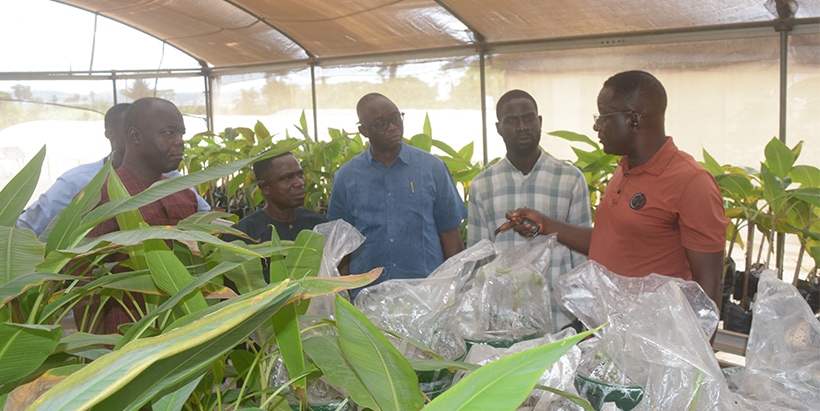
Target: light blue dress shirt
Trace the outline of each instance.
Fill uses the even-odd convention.
[[[327,216],[329,220],[342,219],[354,226],[366,237],[365,243],[351,254],[350,272],[354,274],[365,273],[376,267],[385,267],[385,272],[374,284],[390,279],[425,278],[444,261],[439,234],[457,228],[468,212],[443,161],[428,153],[403,143],[399,156],[388,167],[373,157],[368,149],[341,167],[335,175]]]

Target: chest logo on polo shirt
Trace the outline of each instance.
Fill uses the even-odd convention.
[[[646,196],[642,193],[638,193],[631,197],[629,204],[631,208],[635,210],[639,210],[643,208],[646,204]]]

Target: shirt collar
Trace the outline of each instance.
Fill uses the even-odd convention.
[[[408,146],[406,142],[402,142],[402,147],[396,159],[406,164],[410,164],[410,150],[404,149]],[[371,152],[370,147],[365,151],[365,158],[369,164],[379,163],[377,164],[384,164],[374,158]]]
[[[539,149],[539,156],[529,174],[532,174],[541,168],[545,164],[547,160],[545,154]],[[522,172],[513,165],[506,155],[499,161],[504,164],[505,166],[510,171],[522,174]]]
[[[678,150],[671,137],[667,136],[666,140],[659,150],[645,163],[633,168],[629,168],[627,156],[623,156],[619,162],[619,166],[626,170],[631,174],[636,175],[645,172],[654,175],[660,175],[669,163]]]

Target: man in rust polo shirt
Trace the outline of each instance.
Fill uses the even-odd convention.
[[[526,236],[534,235],[534,226],[522,222],[525,217],[537,223],[540,234],[557,233],[558,240],[621,275],[637,277],[655,273],[696,281],[720,308],[726,225],[721,194],[714,178],[688,154],[678,149],[671,138],[665,135],[664,121],[667,99],[663,86],[653,75],[642,71],[628,71],[614,75],[605,82],[597,100],[598,110],[594,125],[605,152],[623,156],[596,210],[594,228],[575,226],[549,218],[531,209],[519,209],[507,214],[511,222],[504,225]]]

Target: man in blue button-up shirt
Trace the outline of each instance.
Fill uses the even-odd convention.
[[[349,268],[344,260],[340,269],[341,273],[364,273],[376,267],[384,267],[385,271],[376,283],[390,279],[425,278],[446,259],[465,249],[459,233],[459,226],[468,213],[444,162],[428,153],[406,144],[403,139],[403,115],[392,101],[380,94],[370,93],[361,98],[357,106],[360,134],[370,140],[370,148],[341,167],[335,175],[327,216],[329,220],[343,219],[358,229],[366,238],[365,243],[350,255]]]

